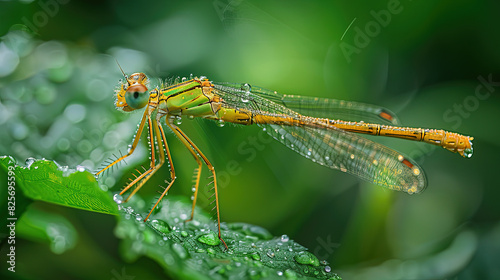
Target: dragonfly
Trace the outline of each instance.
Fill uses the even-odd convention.
[[[145,108],[137,131],[127,153],[117,158],[97,173],[99,175],[132,154],[138,145],[141,134],[146,131],[150,148],[150,166],[142,171],[126,185],[120,193],[122,195],[132,188],[131,192],[123,202],[127,202],[167,160],[170,170],[170,180],[153,207],[144,220],[146,221],[176,180],[175,171],[161,119],[165,118],[165,124],[180,140],[197,162],[195,170],[191,215],[187,222],[193,219],[200,181],[201,170],[204,164],[210,172],[212,197],[216,214],[218,236],[223,245],[228,248],[221,234],[220,215],[216,173],[214,167],[203,153],[189,137],[179,128],[177,120],[183,116],[202,118],[242,125],[259,125],[274,138],[291,149],[316,163],[351,174],[370,182],[393,190],[402,191],[410,194],[422,192],[427,186],[426,178],[422,169],[414,160],[388,147],[365,138],[361,134],[392,137],[424,142],[439,146],[469,159],[473,154],[472,137],[437,129],[414,128],[397,126],[398,120],[395,114],[389,110],[379,106],[355,102],[332,99],[283,94],[245,83],[221,83],[211,81],[204,76],[167,82],[150,90],[149,78],[143,73],[136,73],[128,76],[122,71],[124,77],[115,91],[115,108],[121,111],[128,112]]]

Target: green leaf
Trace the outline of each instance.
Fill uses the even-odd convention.
[[[26,239],[36,242],[42,242],[48,244],[52,252],[56,254],[61,254],[76,246],[78,238],[78,233],[70,221],[61,215],[51,213],[38,208],[34,208],[32,203],[27,209],[20,220],[16,223],[16,233]]]
[[[11,166],[15,167],[12,171],[15,173],[16,189],[21,189],[25,196],[34,200],[38,200],[70,207],[97,212],[118,215],[117,206],[108,193],[100,189],[96,180],[92,174],[82,168],[78,170],[70,169],[67,167],[61,167],[55,162],[43,159],[42,160],[28,159],[25,167],[17,165],[15,161],[12,157],[4,156],[0,158],[0,164],[5,171]]]
[[[211,218],[201,211],[195,211],[195,221],[184,222],[190,213],[191,209],[191,202],[184,198],[172,197],[163,200],[147,222],[143,222],[144,217],[140,213],[147,213],[146,203],[135,195],[126,207],[120,207],[121,218],[116,228],[115,232],[118,237],[124,239],[121,247],[123,256],[129,261],[133,261],[143,254],[155,260],[163,267],[171,277],[183,279],[272,279],[281,276],[293,279],[340,279],[324,261],[320,261],[303,246],[291,240],[285,235],[281,237],[274,237],[266,230],[258,226],[241,223],[222,224],[222,235],[230,250],[225,250],[217,235],[217,228]]]

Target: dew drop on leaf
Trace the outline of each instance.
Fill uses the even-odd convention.
[[[305,251],[303,251],[294,256],[295,262],[296,260],[299,264],[303,264],[315,266],[319,266],[319,261],[316,256],[315,257],[312,253]]]

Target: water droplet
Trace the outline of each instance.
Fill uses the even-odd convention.
[[[283,272],[281,271],[277,271],[278,276],[283,276]]]
[[[259,254],[255,252],[256,253],[252,253],[251,255],[252,259],[260,261],[261,259],[260,255]]]
[[[181,259],[185,259],[186,258],[188,254],[184,247],[179,243],[174,243],[172,246],[173,251],[177,253],[177,254]]]
[[[315,266],[319,266],[319,260],[311,253],[307,251],[303,251],[294,256],[295,261],[296,261],[301,264],[305,264]]]
[[[113,200],[118,204],[124,203],[123,202],[123,198],[120,194],[116,194],[113,196]]]
[[[218,127],[223,127],[225,124],[225,122],[221,119],[220,119],[216,121]]]
[[[202,236],[198,237],[198,241],[205,244],[213,246],[220,244],[220,241],[216,234],[210,231],[208,234],[200,235]]]
[[[324,271],[328,273],[331,272],[331,267],[329,266],[325,266],[324,270],[326,270]]]
[[[250,92],[251,90],[251,85],[247,83],[243,83],[245,84],[242,84],[240,88],[242,88],[240,89],[246,92]]]
[[[417,176],[421,174],[419,173],[421,173],[419,168],[415,167],[414,167],[412,171],[413,171],[413,174]]]
[[[36,159],[32,157],[30,157],[26,159],[25,163],[27,168],[29,168],[31,165],[32,164],[34,163]]]
[[[288,270],[285,270],[284,274],[287,279],[297,279],[297,275],[296,272],[290,269],[286,269]]]
[[[146,228],[144,223],[140,223],[142,224],[139,224],[138,228],[140,231],[144,231],[145,229]]]
[[[267,254],[266,252],[267,256],[269,256],[270,258],[274,258],[275,257],[275,253],[270,249],[268,249]]]
[[[473,153],[472,142],[471,144],[471,148],[469,149],[465,149],[464,152],[465,157],[470,158],[472,157]]]
[[[80,172],[84,172],[85,171],[85,167],[80,165],[79,164],[76,168],[76,170]]]
[[[188,115],[188,119],[192,120],[193,118],[194,120],[194,115]]]
[[[281,236],[281,241],[284,242],[288,242],[289,241],[289,237],[285,234]]]
[[[156,219],[151,221],[151,226],[155,228],[157,230],[163,233],[167,233],[171,231],[170,227],[167,222],[166,222],[162,220],[158,220]]]
[[[177,125],[181,125],[182,123],[182,118],[178,116],[174,119],[174,124]]]
[[[186,77],[182,77],[181,82],[183,82],[187,81],[187,78]]]

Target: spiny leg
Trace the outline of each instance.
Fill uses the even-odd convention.
[[[150,177],[145,177],[149,174],[154,170],[155,164],[155,148],[154,141],[153,136],[154,138],[152,123],[151,119],[148,115],[147,119],[148,121],[148,132],[151,157],[150,162],[150,168],[144,172],[139,172],[139,176],[138,176],[123,189],[120,193],[120,195],[122,195],[129,189],[133,186],[137,184],[137,185],[133,192],[130,194],[128,196],[124,201],[124,202],[128,202],[131,197],[138,191],[147,180]]]
[[[197,199],[198,192],[201,173],[202,164],[203,164],[200,158],[193,149],[191,145],[191,141],[186,140],[187,136],[176,126],[167,122],[167,124],[178,137],[181,141],[187,148],[191,154],[192,154],[198,165],[198,167],[194,170],[196,171],[197,169],[197,174],[195,184],[195,190],[193,196],[193,201],[191,215],[189,219],[185,221],[187,222],[193,220],[194,215],[194,211]],[[202,152],[198,152],[199,155]]]
[[[165,162],[165,156],[162,144],[162,140],[160,136],[159,125],[157,121],[148,117],[148,129],[151,151],[151,156],[150,167],[147,171],[143,173],[128,185],[120,194],[122,194],[128,190],[131,186],[137,183],[137,185],[124,202],[127,202],[147,181]],[[155,165],[156,160],[155,157],[156,148],[158,148],[159,158],[159,163]],[[157,145],[155,146],[154,138],[156,137]]]
[[[97,172],[95,176],[99,176],[103,172],[108,169],[112,167],[119,162],[123,160],[127,157],[131,155],[134,151],[140,139],[145,123],[146,119],[149,119],[148,110],[145,110],[145,112],[143,116],[134,139],[131,147],[128,151],[126,155],[123,155],[112,162],[104,168]]]
[[[213,178],[214,187],[215,193],[216,208],[218,229],[218,236],[221,241],[224,245],[227,250],[228,248],[225,242],[221,237],[220,220],[218,197],[217,184],[216,180],[215,169],[213,166],[201,151],[189,138],[185,133],[172,123],[168,122],[166,123],[179,138],[188,149],[198,162],[202,162],[198,158],[201,157],[205,163],[212,174]],[[198,181],[196,184],[194,198],[196,199],[198,191],[199,179],[198,177]],[[193,207],[191,215],[192,220],[194,209],[195,201],[194,199]],[[201,170],[201,166],[199,163],[199,167]]]
[[[158,126],[155,126],[155,131],[157,138],[159,144],[158,144],[160,151],[160,158],[163,159],[162,165],[164,161],[164,155],[163,150],[161,146],[162,141],[163,142],[168,160],[169,161],[170,169],[171,180],[168,185],[162,193],[159,198],[155,204],[151,209],[144,221],[145,222],[147,221],[149,217],[162,199],[166,194],[172,185],[176,178],[175,176],[175,172],[172,161],[171,156],[168,145],[166,139],[164,131],[159,121],[159,117],[157,117]],[[159,136],[161,132],[161,139]]]
[[[189,219],[185,220],[185,222],[188,222],[193,220],[194,216],[195,205],[196,205],[198,191],[201,173],[201,162],[197,157],[199,165],[194,171],[194,175],[193,178],[195,183],[194,188],[193,201],[191,215]]]

